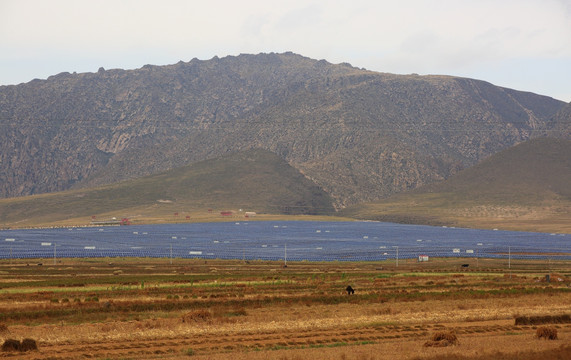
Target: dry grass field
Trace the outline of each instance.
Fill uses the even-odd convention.
[[[110,259],[61,259],[55,264],[49,259],[0,261],[0,340],[7,345],[0,350],[0,358],[17,359],[361,359],[571,359],[571,287],[571,264],[567,262],[512,262],[509,270],[504,260],[480,260],[466,269],[460,266],[466,259],[433,259],[425,264],[412,261],[369,263],[332,262],[328,263],[292,262],[285,267],[279,262],[188,260],[114,258]],[[8,340],[22,343],[37,343],[37,350],[10,348]],[[537,338],[543,325],[556,334],[556,339]],[[353,296],[344,292],[348,284],[356,290]],[[516,320],[524,317],[527,322],[516,325]],[[551,282],[544,281],[549,273]]]

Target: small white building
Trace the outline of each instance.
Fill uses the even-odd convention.
[[[421,262],[427,261],[429,260],[429,256],[427,255],[419,255],[418,257],[418,261]]]

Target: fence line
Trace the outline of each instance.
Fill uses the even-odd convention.
[[[503,259],[509,261],[526,260],[571,261],[571,250],[562,248],[518,247],[482,246],[475,249],[468,249],[445,247],[407,247],[371,249],[329,249],[325,246],[309,248],[287,246],[287,256],[285,250],[285,245],[261,245],[255,248],[241,248],[236,244],[225,248],[218,246],[206,247],[165,244],[150,246],[139,246],[122,249],[112,249],[105,246],[85,246],[81,248],[54,243],[36,248],[31,248],[27,246],[9,246],[2,244],[0,254],[0,259],[52,258],[56,256],[55,246],[57,246],[57,258],[90,258],[123,257],[178,258],[227,259],[256,260],[284,260],[286,256],[288,261],[374,261],[424,259],[429,261],[433,258],[490,259]]]

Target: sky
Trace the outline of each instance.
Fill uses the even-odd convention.
[[[0,85],[10,85],[48,77],[63,72],[95,72],[101,67],[108,68],[137,69],[147,64],[166,65],[197,58],[202,60],[233,55],[291,51],[317,60],[324,59],[334,64],[344,62],[369,70],[399,74],[438,74],[468,77],[487,81],[500,86],[549,96],[571,103],[571,0],[321,0],[291,0],[283,1],[261,0],[48,0],[0,0]]]

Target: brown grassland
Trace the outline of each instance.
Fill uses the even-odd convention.
[[[571,359],[571,325],[568,321],[571,310],[571,263],[567,261],[511,261],[487,259],[436,259],[422,263],[410,260],[379,262],[290,262],[286,268],[281,262],[183,259],[150,259],[109,258],[105,259],[60,259],[55,265],[51,259],[0,260],[0,341],[36,341],[38,350],[20,351],[0,351],[0,358],[19,359],[361,359]],[[537,337],[537,329],[545,325],[557,333],[555,341]],[[516,325],[515,319],[523,316],[549,323]],[[348,284],[356,290],[353,296],[344,292]],[[552,282],[545,282],[548,273]]]

